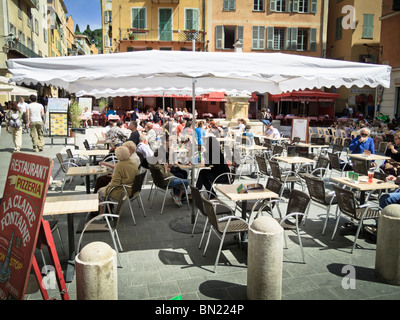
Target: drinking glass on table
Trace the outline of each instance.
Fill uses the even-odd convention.
[[[373,182],[374,174],[374,170],[369,170],[368,173],[368,183],[372,183]]]

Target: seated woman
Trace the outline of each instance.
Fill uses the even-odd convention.
[[[206,143],[206,152],[204,156],[206,160],[206,166],[210,166],[210,169],[200,171],[197,179],[196,188],[200,190],[204,187],[204,188],[213,194],[209,197],[212,199],[216,197],[215,191],[211,190],[213,181],[222,174],[231,172],[227,163],[226,163],[224,155],[221,151],[220,145],[215,137],[209,137],[207,141],[208,141],[208,146]],[[217,183],[224,183],[228,182],[228,175],[225,174],[218,179]],[[215,153],[220,154],[215,156]]]
[[[115,155],[119,161],[115,164],[111,179],[111,180],[107,185],[103,187],[98,190],[99,198],[99,202],[105,201],[108,194],[111,190],[109,197],[112,201],[118,201],[121,195],[124,190],[122,187],[113,189],[115,187],[123,185],[132,185],[136,176],[138,173],[138,168],[135,162],[131,158],[131,154],[128,148],[124,146],[116,147]],[[104,211],[104,207],[100,206],[99,212],[101,215]]]
[[[393,137],[394,137],[394,142],[389,142],[386,150],[385,155],[386,156],[391,158],[390,160],[386,160],[381,166],[380,168],[387,174],[392,175],[400,175],[400,171],[398,172],[397,172],[399,167],[400,170],[400,166],[395,163],[400,163],[400,133],[396,133]]]

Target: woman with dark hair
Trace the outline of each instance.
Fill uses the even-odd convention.
[[[223,153],[221,151],[220,144],[215,137],[209,137],[207,141],[205,150],[204,159],[206,159],[206,166],[210,166],[210,170],[201,170],[199,174],[197,179],[196,188],[200,190],[204,187],[208,191],[212,192],[211,199],[215,197],[215,192],[212,188],[212,184],[216,178],[223,174],[216,182],[219,183],[224,183],[228,182],[228,175],[224,174],[230,172],[229,167]]]

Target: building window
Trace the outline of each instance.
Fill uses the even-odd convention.
[[[273,49],[276,50],[282,50],[284,49],[285,37],[285,29],[283,28],[274,28],[274,44]]]
[[[343,17],[340,17],[336,18],[336,29],[335,40],[339,40],[342,39],[342,21]]]
[[[104,14],[105,24],[112,23],[112,11],[105,11]]]
[[[234,45],[238,39],[240,41],[243,43],[243,26],[225,26],[219,25],[221,26],[216,26],[216,49],[234,49]]]
[[[199,9],[185,9],[185,29],[188,30],[199,30]]]
[[[297,51],[307,51],[308,49],[309,34],[309,30],[307,29],[298,29],[297,44]]]
[[[132,22],[131,27],[134,28],[142,29],[146,28],[146,8],[132,8]]]
[[[372,14],[364,14],[363,17],[363,25],[362,38],[365,39],[373,39],[374,20],[374,15]]]
[[[299,0],[299,3],[298,12],[302,13],[306,13],[309,12],[309,1],[307,0]]]
[[[235,9],[235,0],[223,0],[223,11],[234,11]]]
[[[262,11],[266,10],[264,8],[264,0],[253,0],[253,10],[256,11]]]
[[[286,0],[276,0],[276,5],[275,3],[276,8],[275,12],[286,12]]]
[[[252,43],[252,49],[257,50],[264,50],[265,48],[265,27],[263,26],[253,26],[253,30],[252,32],[253,36]]]
[[[393,0],[393,4],[392,9],[394,11],[400,11],[400,0]]]

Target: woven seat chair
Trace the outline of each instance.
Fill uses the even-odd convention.
[[[285,231],[290,231],[288,230],[296,231],[297,236],[301,252],[302,258],[303,263],[305,263],[305,257],[302,243],[301,239],[299,226],[300,226],[303,218],[309,207],[310,201],[310,197],[305,193],[301,191],[295,189],[291,191],[290,197],[288,203],[286,214],[284,218],[276,218],[277,221]],[[262,206],[257,213],[256,218],[262,212],[263,208]],[[285,246],[287,249],[287,244],[286,235],[284,235]]]
[[[199,244],[199,249],[200,249],[207,228],[208,222],[208,217],[205,211],[203,201],[204,193],[209,195],[213,193],[207,190],[200,190],[192,185],[190,186],[191,190],[192,198],[194,202],[195,207],[197,211],[192,231],[192,238],[197,224],[198,218],[201,215],[206,219],[203,230],[201,238]],[[213,198],[215,199],[209,200],[215,205],[215,211],[217,216],[227,215],[232,214],[232,209],[227,205],[223,202],[217,198]],[[208,199],[208,196],[205,197]]]
[[[368,176],[368,161],[364,160],[357,159],[353,158],[352,161],[353,167],[353,171],[361,175]]]
[[[255,158],[258,167],[257,176],[257,183],[259,182],[260,176],[263,176],[264,178],[269,176],[268,170],[268,166],[267,161],[264,155],[256,155]]]
[[[233,215],[226,216],[218,218],[214,204],[212,201],[208,200],[203,197],[203,202],[204,208],[208,218],[210,225],[210,229],[209,233],[203,254],[205,256],[208,246],[211,234],[213,232],[217,235],[220,240],[220,244],[218,250],[217,255],[214,266],[214,273],[217,266],[226,234],[238,234],[239,242],[241,245],[241,233],[247,232],[249,227],[247,222],[241,218]]]
[[[312,203],[322,207],[326,209],[326,216],[325,221],[322,232],[322,235],[324,235],[329,217],[330,210],[332,205],[337,205],[337,200],[335,196],[335,191],[327,191],[325,188],[325,184],[323,180],[318,178],[311,175],[304,175],[304,177],[310,197]],[[305,223],[309,212],[308,210],[304,220],[304,225]]]
[[[262,211],[272,214],[272,210],[275,206],[278,211],[280,217],[282,217],[281,211],[278,203],[283,201],[282,195],[283,191],[283,183],[275,178],[269,177],[265,188],[279,195],[278,199],[269,199],[247,200],[246,214],[248,215],[248,223],[250,224],[254,218],[254,216],[262,207]],[[236,201],[236,207],[242,208],[242,201]]]
[[[330,177],[331,177],[333,172],[336,171],[340,173],[340,176],[342,176],[344,171],[351,168],[351,165],[347,162],[344,161],[340,159],[338,155],[334,153],[328,153],[328,156],[330,163],[331,168],[330,173]]]
[[[380,216],[380,212],[379,207],[374,205],[370,203],[359,205],[356,200],[354,193],[350,190],[342,188],[333,184],[333,188],[335,192],[338,203],[339,215],[338,215],[333,234],[331,240],[333,240],[335,236],[336,232],[340,219],[342,213],[347,217],[354,221],[358,222],[358,226],[352,248],[350,253],[353,253],[363,222],[367,219],[376,219]]]
[[[297,183],[301,185],[302,189],[303,190],[305,189],[304,188],[302,180],[298,174],[296,172],[292,171],[281,171],[279,164],[276,160],[269,160],[269,164],[271,169],[271,176],[281,182],[285,185],[291,183]]]

